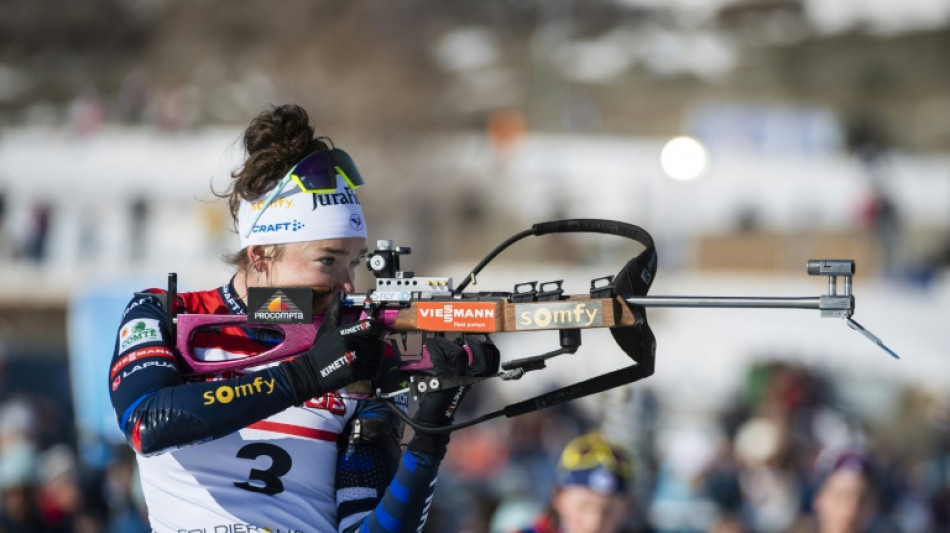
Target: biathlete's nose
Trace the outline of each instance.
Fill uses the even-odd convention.
[[[347,275],[343,282],[340,285],[340,289],[347,293],[351,293],[355,292],[354,285],[349,275]]]

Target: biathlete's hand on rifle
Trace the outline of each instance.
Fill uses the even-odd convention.
[[[316,338],[308,351],[293,360],[285,362],[280,365],[290,381],[296,406],[310,399],[337,390],[357,381],[372,380],[377,377],[385,346],[382,338],[386,330],[384,322],[367,319],[338,326],[339,316],[339,306],[331,307],[318,330]]]
[[[434,376],[442,378],[462,376],[487,377],[497,374],[500,361],[500,353],[493,343],[487,338],[483,341],[467,336],[465,343],[472,351],[472,361],[470,366],[467,353],[462,345],[443,337],[435,337],[428,340],[425,344],[432,361]],[[424,395],[414,416],[414,421],[424,425],[441,427],[452,424],[455,413],[468,390],[468,385],[430,392]],[[423,453],[440,458],[444,457],[449,440],[449,433],[437,434],[416,431],[408,446],[410,450]]]

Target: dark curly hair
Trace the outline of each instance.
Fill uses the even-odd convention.
[[[300,105],[288,104],[274,107],[264,111],[254,118],[244,132],[243,143],[247,156],[242,166],[231,174],[233,181],[229,190],[219,196],[227,198],[232,219],[236,228],[239,207],[242,199],[250,201],[260,197],[268,191],[298,162],[306,155],[315,151],[329,149],[333,143],[325,136],[316,137],[307,112]],[[242,250],[224,259],[229,263],[242,267],[247,260]]]
[[[254,118],[244,133],[243,142],[247,157],[242,167],[231,173],[234,180],[232,188],[228,195],[230,211],[235,222],[241,199],[252,200],[261,196],[269,190],[304,156],[314,151],[329,149],[327,137],[316,137],[307,112],[300,106],[291,104],[278,106],[263,112]]]

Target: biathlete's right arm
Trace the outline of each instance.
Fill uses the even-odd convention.
[[[365,321],[331,329],[322,333],[307,352],[294,360],[226,380],[202,382],[184,382],[165,320],[165,312],[157,295],[145,294],[133,299],[124,312],[110,369],[110,395],[119,425],[129,443],[137,452],[147,455],[222,437],[292,406],[339,389],[352,382],[371,378],[376,372],[385,347],[380,339],[384,326],[377,321]]]

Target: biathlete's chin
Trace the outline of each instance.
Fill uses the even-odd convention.
[[[318,288],[314,287],[313,306],[313,311],[317,314],[325,314],[330,305],[333,300],[333,292],[329,288],[321,287]]]

